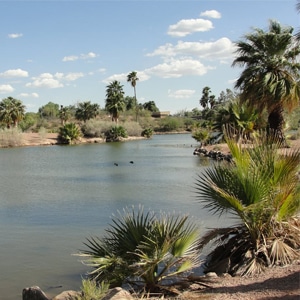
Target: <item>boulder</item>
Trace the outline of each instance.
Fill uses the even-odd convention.
[[[42,290],[37,286],[32,286],[34,287],[25,288],[23,289],[22,294],[22,300],[50,300]]]
[[[69,291],[65,291],[54,297],[52,300],[64,300],[77,299],[77,297],[81,295],[81,293],[76,291],[70,290]]]
[[[119,287],[115,287],[117,288],[110,289],[106,295],[102,300],[134,300],[134,299],[129,292]]]

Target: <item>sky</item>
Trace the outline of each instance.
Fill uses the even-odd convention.
[[[203,88],[208,86],[216,97],[228,88],[234,90],[234,82],[242,71],[241,67],[232,67],[236,42],[255,28],[268,29],[269,20],[277,20],[281,25],[294,27],[296,31],[300,30],[300,16],[296,9],[297,0],[133,0],[67,0],[53,1],[0,0],[0,100],[10,96],[22,101],[28,112],[37,112],[39,108],[51,102],[66,106],[88,101],[99,104],[102,109],[105,105],[106,89],[110,82],[117,80],[122,84],[126,96],[134,96],[133,88],[127,81],[127,74],[136,70],[138,79],[136,87],[137,100],[140,104],[153,100],[161,111],[169,111],[173,114],[198,108]]]

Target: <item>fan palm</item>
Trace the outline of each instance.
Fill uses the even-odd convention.
[[[199,265],[199,253],[197,249],[197,242],[199,237],[199,233],[197,227],[187,221],[187,216],[172,216],[162,214],[160,218],[156,217],[153,212],[144,213],[142,207],[136,212],[133,208],[132,212],[127,209],[117,218],[113,219],[113,223],[107,231],[107,235],[102,238],[89,238],[85,244],[89,248],[83,251],[78,255],[86,258],[85,263],[94,268],[89,274],[95,280],[99,282],[104,280],[109,282],[113,285],[120,285],[125,282],[138,283],[142,281],[149,290],[153,289],[166,278],[173,277],[188,271]]]
[[[99,105],[95,103],[96,104],[91,104],[91,102],[89,101],[85,101],[87,102],[79,103],[75,113],[75,116],[77,120],[81,120],[85,122],[86,124],[86,121],[96,117],[99,113],[99,109],[100,109]]]
[[[119,83],[121,82],[115,80],[108,85],[106,89],[106,103],[105,107],[108,112],[112,115],[112,121],[118,122],[118,120],[120,112],[124,111],[125,107],[124,96],[123,86]]]
[[[270,21],[268,32],[256,28],[252,33],[245,35],[245,40],[241,40],[236,43],[238,56],[233,62],[233,66],[243,66],[244,69],[237,81],[235,87],[241,89],[241,99],[244,101],[249,101],[261,111],[266,108],[268,112],[268,124],[270,131],[279,136],[284,140],[283,135],[283,126],[284,122],[283,115],[283,109],[292,109],[299,105],[300,95],[299,75],[300,65],[296,59],[300,52],[300,46],[294,42],[293,31],[293,27],[282,27],[277,21]]]
[[[9,97],[4,99],[0,102],[0,118],[1,122],[5,124],[7,128],[10,128],[12,124],[14,127],[18,127],[18,123],[24,118],[25,114],[25,107],[20,100],[14,99],[13,97]]]
[[[299,256],[300,241],[299,236],[299,223],[297,227],[293,222],[299,222],[292,218],[299,212],[300,204],[300,191],[297,173],[300,161],[300,150],[288,150],[283,154],[278,151],[280,140],[270,140],[263,134],[255,143],[253,147],[243,148],[232,139],[227,137],[227,142],[233,157],[233,165],[218,164],[202,173],[196,183],[199,199],[206,209],[215,214],[231,213],[239,221],[237,225],[227,228],[219,228],[211,230],[202,238],[199,246],[203,247],[212,241],[216,242],[216,246],[210,253],[206,264],[207,270],[217,270],[221,265],[226,268],[221,270],[231,273],[250,274],[258,272],[265,266],[288,263]]]

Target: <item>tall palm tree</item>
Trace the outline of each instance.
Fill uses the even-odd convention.
[[[200,105],[205,109],[207,106],[209,102],[209,95],[211,91],[210,87],[207,87],[207,86],[203,88],[202,92],[202,96],[200,100],[199,101]]]
[[[215,246],[208,256],[206,266],[208,271],[218,271],[245,275],[258,273],[265,267],[279,264],[285,265],[300,257],[298,251],[300,244],[299,226],[295,222],[299,222],[294,217],[300,210],[300,191],[298,175],[298,168],[300,161],[300,151],[290,149],[283,153],[277,152],[281,142],[275,139],[270,140],[266,135],[261,135],[251,147],[243,148],[231,138],[226,140],[233,157],[232,165],[224,164],[218,164],[200,174],[196,184],[199,195],[199,201],[213,214],[221,215],[225,213],[231,214],[237,221],[236,225],[225,228],[217,228],[208,231],[201,241],[200,246],[208,245],[213,241]]]
[[[124,111],[125,107],[124,96],[123,85],[120,84],[120,82],[115,80],[108,85],[106,89],[106,102],[105,107],[108,112],[112,115],[112,121],[116,122],[117,124],[119,116],[120,112]]]
[[[300,0],[298,0],[297,5],[296,3],[296,8],[299,14],[300,12]],[[299,42],[300,40],[300,30],[296,33],[296,37]]]
[[[283,114],[283,110],[287,109],[291,110],[299,105],[300,97],[299,73],[300,69],[300,65],[296,59],[300,52],[300,46],[294,43],[293,31],[293,27],[282,27],[277,21],[270,21],[268,32],[261,29],[256,29],[251,33],[245,35],[245,40],[241,40],[236,43],[238,56],[233,62],[233,66],[242,66],[244,69],[236,83],[235,87],[241,89],[241,101],[248,101],[262,112],[266,107],[268,114],[268,129],[274,134],[279,135],[284,142],[283,129],[284,121]]]
[[[18,127],[18,123],[24,118],[25,114],[25,107],[20,100],[16,99],[12,97],[10,97],[3,99],[0,103],[0,120],[5,124],[7,128],[10,128],[12,124],[14,127]]]
[[[137,72],[133,71],[127,75],[127,82],[130,82],[132,87],[133,87],[134,91],[135,104],[136,114],[136,120],[137,122],[138,114],[139,106],[138,106],[136,94],[136,84],[139,79],[137,76]]]

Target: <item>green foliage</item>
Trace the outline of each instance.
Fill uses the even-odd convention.
[[[39,108],[38,112],[40,116],[40,117],[45,118],[51,119],[53,118],[57,118],[59,115],[59,104],[54,103],[52,102],[48,102],[48,103],[40,108]]]
[[[154,101],[149,101],[147,103],[146,101],[143,105],[143,108],[146,110],[148,110],[152,112],[159,112],[159,109],[156,105]]]
[[[109,289],[109,284],[104,283],[106,282],[101,282],[98,286],[96,282],[92,280],[88,280],[84,279],[82,282],[81,292],[81,296],[76,296],[74,300],[100,300],[104,298],[104,297],[107,293]]]
[[[192,136],[196,141],[201,143],[205,145],[208,143],[210,135],[210,131],[205,128],[198,128],[192,132]]]
[[[38,123],[39,117],[40,116],[36,113],[30,112],[26,113],[22,121],[20,121],[19,126],[22,130],[23,132],[31,128]]]
[[[125,209],[123,213],[113,219],[109,229],[106,230],[107,234],[102,238],[89,238],[85,244],[89,248],[78,255],[85,258],[84,262],[93,269],[89,274],[92,279],[98,282],[105,280],[116,286],[129,282],[138,284],[142,281],[146,288],[150,290],[155,288],[159,284],[163,283],[163,280],[170,277],[174,279],[177,275],[182,274],[190,270],[199,265],[199,254],[197,248],[198,235],[199,233],[196,226],[188,222],[186,216],[182,217],[162,214],[159,218],[152,212],[144,213],[143,208],[140,207],[138,211]]]
[[[131,121],[127,121],[127,122],[122,123],[122,128],[123,126],[127,134],[127,136],[141,136],[142,130],[142,129],[139,123]]]
[[[117,123],[119,118],[119,114],[125,110],[124,93],[123,89],[123,85],[120,84],[120,82],[115,80],[116,81],[111,82],[106,88],[106,102],[105,107],[108,112],[112,115],[112,121],[116,122]]]
[[[250,274],[258,272],[264,267],[279,264],[285,264],[299,257],[297,250],[300,245],[299,230],[293,218],[300,210],[300,188],[297,174],[300,161],[300,150],[292,150],[281,155],[278,150],[281,145],[280,140],[269,140],[265,134],[261,134],[252,147],[243,148],[231,138],[227,138],[227,142],[233,157],[233,164],[218,164],[200,174],[196,184],[200,202],[210,211],[214,214],[230,213],[240,220],[240,224],[235,227],[214,229],[210,231],[202,238],[201,247],[212,241],[216,242],[215,247],[208,257],[207,270],[215,270],[216,265],[228,262],[228,272],[232,274]]]
[[[107,142],[114,141],[120,141],[122,137],[123,138],[127,138],[128,135],[127,134],[126,129],[122,126],[113,126],[105,133],[106,139]]]
[[[25,114],[25,107],[20,100],[12,98],[13,97],[9,97],[4,99],[0,102],[0,122],[4,124],[8,129],[12,126],[17,127],[19,122],[24,118]]]
[[[159,129],[159,131],[169,132],[174,131],[186,130],[185,129],[183,118],[177,117],[165,117],[167,118],[163,118],[158,121]],[[157,129],[156,131],[158,131]]]
[[[105,121],[98,119],[89,119],[82,127],[82,131],[85,136],[90,137],[104,137],[106,132],[110,130],[112,125],[111,121]]]
[[[72,144],[82,136],[81,131],[79,127],[74,123],[68,123],[61,127],[60,126],[59,133],[59,139],[61,139],[64,143],[71,144]]]
[[[153,133],[153,129],[151,128],[147,128],[143,130],[141,134],[143,137],[147,137],[148,138],[152,137]]]
[[[96,117],[99,113],[100,108],[98,104],[97,103],[93,104],[89,101],[85,101],[87,102],[79,103],[78,102],[78,106],[76,110],[75,115],[76,119],[82,121],[86,122],[88,120]]]

